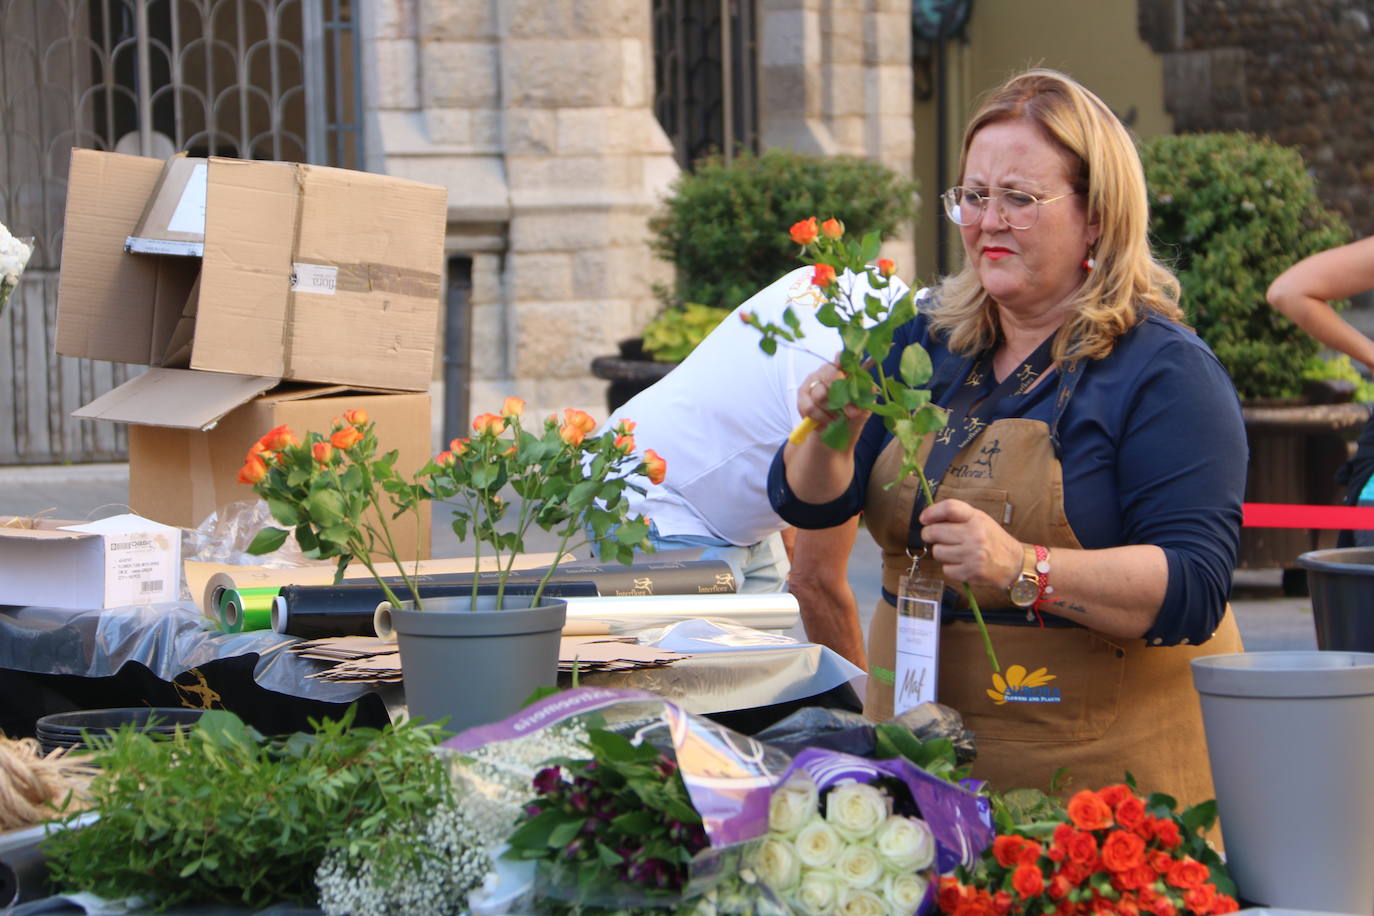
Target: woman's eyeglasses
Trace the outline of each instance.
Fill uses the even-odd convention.
[[[982,221],[989,199],[997,202],[997,213],[1007,226],[1016,230],[1028,230],[1036,224],[1042,206],[1078,193],[1070,192],[1055,197],[1042,199],[1023,191],[1008,188],[992,187],[979,188],[956,186],[944,192],[941,196],[946,214],[951,221],[960,226],[970,226]]]

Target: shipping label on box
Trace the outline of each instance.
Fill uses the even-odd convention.
[[[121,515],[88,523],[16,517],[0,518],[0,604],[40,606],[82,610],[176,601],[181,591],[181,542],[179,529],[134,515]]]

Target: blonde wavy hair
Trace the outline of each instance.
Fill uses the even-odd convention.
[[[1117,117],[1101,99],[1065,74],[1045,69],[1034,69],[1016,75],[986,97],[964,132],[959,173],[962,180],[972,139],[983,128],[994,123],[1021,120],[1038,126],[1048,139],[1070,153],[1079,166],[1070,180],[1075,191],[1083,195],[1100,232],[1095,252],[1096,265],[1072,298],[1074,313],[1058,333],[1053,349],[1056,361],[1102,358],[1111,352],[1117,338],[1152,312],[1182,324],[1183,314],[1178,304],[1179,284],[1172,272],[1152,256],[1148,241],[1148,200],[1143,170],[1134,142]],[[975,264],[967,261],[959,272],[942,280],[928,314],[932,330],[943,335],[952,351],[966,355],[994,346],[1001,335],[993,302],[981,285]]]

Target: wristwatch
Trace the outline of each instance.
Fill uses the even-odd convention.
[[[1040,584],[1039,577],[1036,567],[1036,554],[1034,548],[1030,546],[1023,546],[1023,565],[1022,569],[1008,590],[1009,599],[1013,605],[1023,608],[1028,608],[1035,604],[1040,596]]]

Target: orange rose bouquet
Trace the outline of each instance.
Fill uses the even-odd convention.
[[[625,490],[638,488],[630,475],[639,474],[660,483],[667,468],[652,450],[636,455],[632,420],[599,436],[590,436],[597,424],[586,412],[571,409],[544,420],[536,432],[524,428],[524,400],[507,397],[500,414],[483,413],[473,420],[473,436],[457,439],[409,479],[395,470],[395,450],[379,456],[375,427],[363,410],[346,410],[327,434],[311,432],[302,440],[285,427],[273,428],[251,447],[238,477],[266,501],[277,526],[261,530],[248,549],[256,555],[273,551],[293,532],[306,557],[338,559],[338,579],[355,558],[366,565],[394,607],[401,603],[375,564],[378,555],[394,562],[417,609],[424,606],[414,579],[397,551],[391,527],[405,517],[408,524],[419,524],[415,509],[421,499],[453,504],[452,528],[461,541],[473,540],[478,562],[486,545],[497,560],[497,608],[503,607],[505,587],[532,524],[558,536],[557,554],[530,603],[537,604],[563,553],[592,543],[602,558],[630,564],[636,546],[647,547],[648,519],[629,516]],[[512,525],[507,526],[510,506],[500,494],[508,486],[521,498]]]
[[[1201,835],[1216,819],[1215,802],[1206,802],[1175,815],[1173,798],[1158,793],[1144,800],[1127,785],[1117,784],[1098,791],[1082,790],[1069,799],[1065,819],[1019,826],[998,836],[973,869],[960,868],[941,880],[937,905],[948,916],[1071,916],[1114,914],[1121,916],[1219,916],[1238,911],[1234,884],[1219,856]]]

